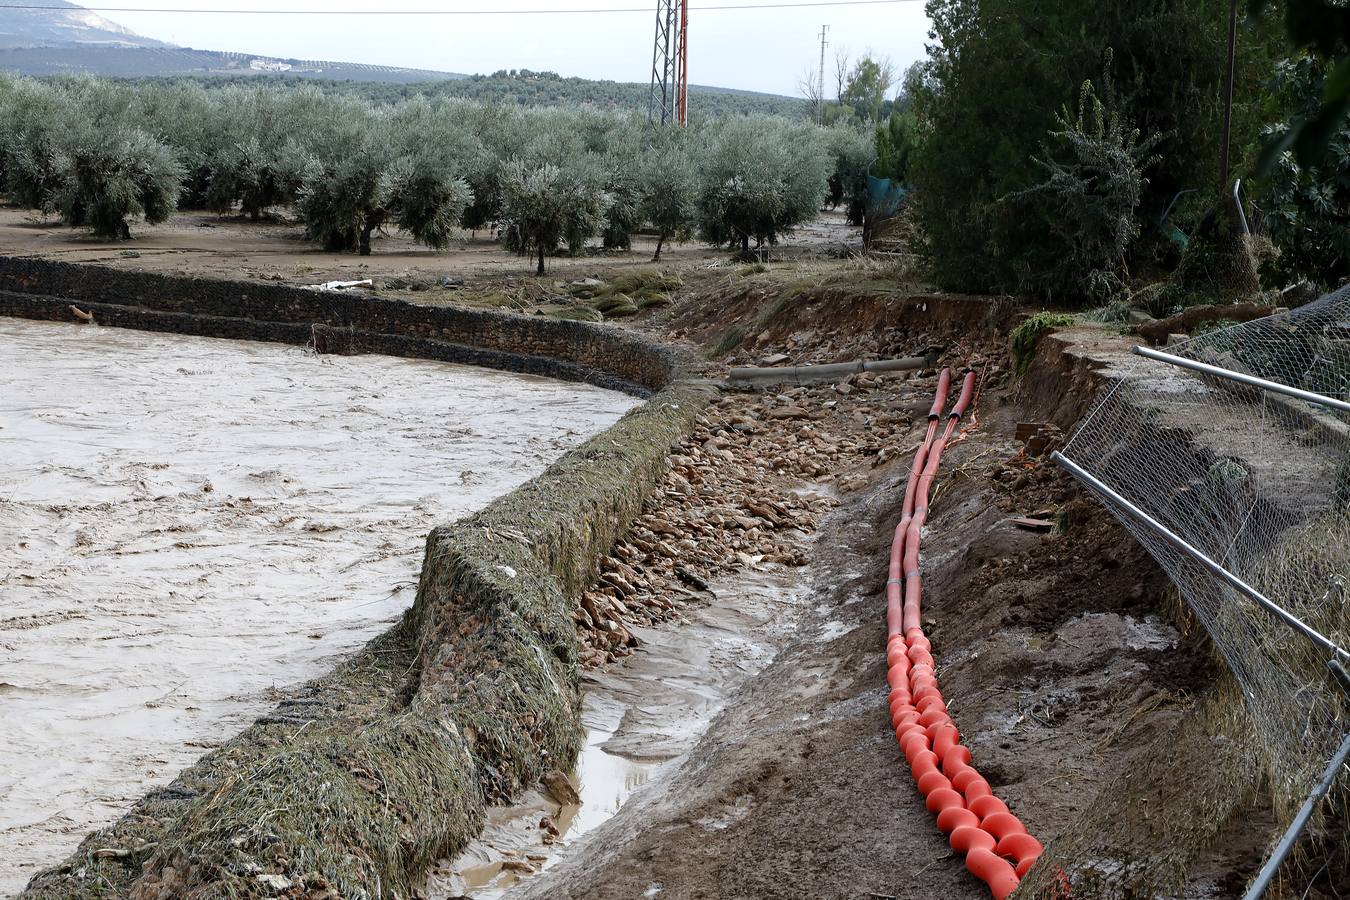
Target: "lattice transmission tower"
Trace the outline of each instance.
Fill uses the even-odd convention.
[[[688,70],[688,0],[657,0],[656,22],[651,84],[649,95],[649,122],[658,125],[676,124],[683,126],[687,124]]]

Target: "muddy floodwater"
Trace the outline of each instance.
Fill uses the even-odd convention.
[[[0,723],[0,896],[16,893],[36,869],[62,859],[89,829],[113,820],[148,789],[163,783],[274,703],[279,690],[315,676],[396,620],[413,599],[425,534],[432,525],[462,517],[543,470],[557,456],[613,422],[636,401],[598,388],[432,362],[372,356],[317,356],[295,347],[0,318]]]

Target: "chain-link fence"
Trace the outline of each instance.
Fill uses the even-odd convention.
[[[1061,462],[1088,485],[1163,566],[1224,657],[1245,697],[1280,811],[1287,819],[1325,772],[1347,729],[1347,685],[1342,682],[1350,639],[1350,291],[1348,287],[1304,307],[1278,315],[1205,333],[1145,360],[1113,384],[1062,453]]]

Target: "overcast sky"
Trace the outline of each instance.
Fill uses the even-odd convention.
[[[650,77],[655,0],[273,0],[78,0],[93,7],[285,9],[618,9],[650,6],[651,12],[609,12],[581,14],[460,16],[406,16],[230,15],[199,13],[102,11],[101,15],[147,36],[194,48],[237,51],[274,56],[372,63],[470,73],[490,73],[498,69],[527,68],[590,78],[646,82]],[[818,65],[820,25],[829,24],[830,55],[842,46],[856,55],[868,49],[891,58],[900,70],[922,56],[928,23],[919,0],[874,5],[752,10],[700,10],[700,6],[761,2],[765,0],[692,0],[690,7],[690,80],[694,83],[796,95],[803,68]]]

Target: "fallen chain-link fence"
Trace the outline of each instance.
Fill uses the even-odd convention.
[[[1309,802],[1324,793],[1342,770],[1350,743],[1347,737],[1350,648],[1350,290],[1350,286],[1306,306],[1274,316],[1205,333],[1162,352],[1138,349],[1148,359],[1111,386],[1057,459],[1096,494],[1164,568],[1221,653],[1243,693],[1275,799],[1276,812],[1291,825],[1289,843],[1310,814]],[[1264,870],[1248,891],[1257,897],[1270,877]],[[1271,872],[1288,849],[1282,845],[1272,856]]]

